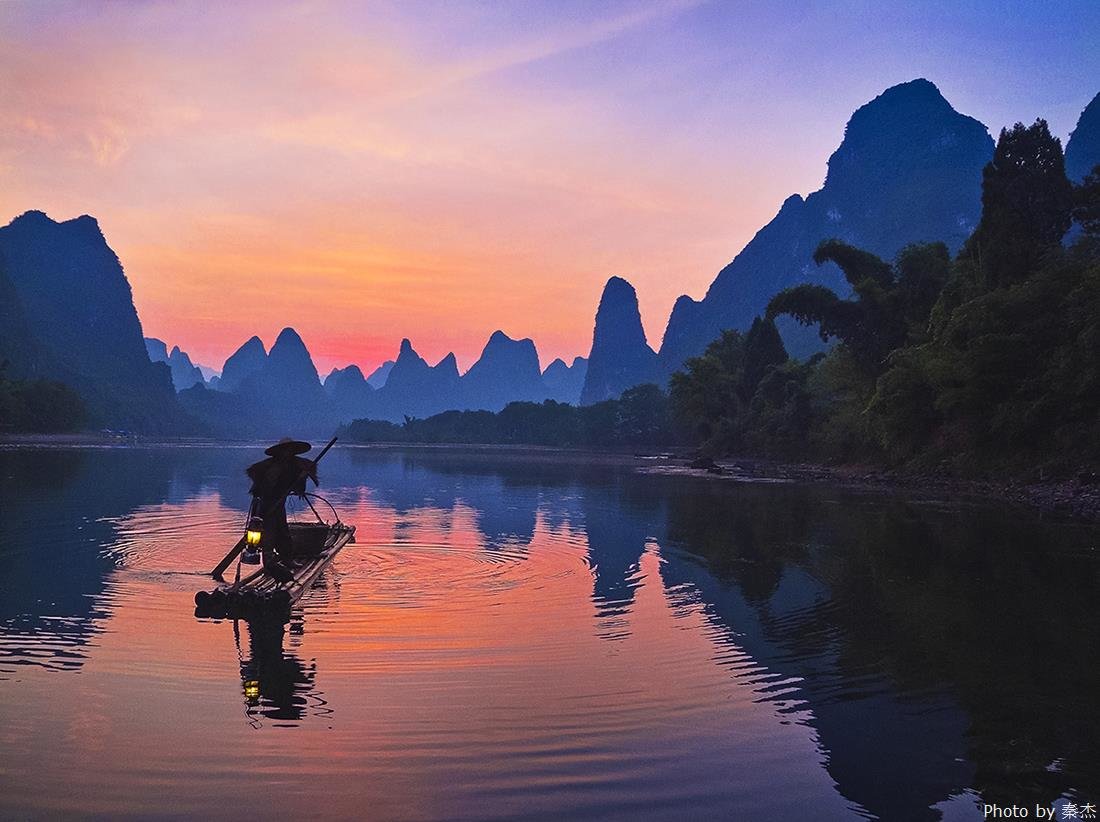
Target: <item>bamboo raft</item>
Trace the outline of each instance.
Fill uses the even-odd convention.
[[[242,565],[238,564],[236,581],[230,583],[222,583],[212,591],[201,590],[195,594],[196,616],[216,618],[245,618],[254,616],[287,614],[292,606],[299,601],[340,550],[354,540],[355,526],[342,523],[338,519],[333,523],[290,523],[291,540],[294,545],[295,558],[290,565],[293,578],[284,583],[276,580],[261,566],[255,571],[242,577]]]

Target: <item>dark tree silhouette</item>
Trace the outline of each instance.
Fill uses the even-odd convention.
[[[1059,245],[1070,226],[1073,201],[1073,187],[1066,176],[1061,142],[1051,135],[1046,120],[1039,119],[1027,128],[1021,123],[1001,131],[993,159],[983,170],[982,195],[982,215],[979,225],[964,247],[961,256],[976,263],[987,287],[998,287],[1021,281],[1030,273],[1049,250]]]
[[[1074,219],[1079,223],[1086,234],[1090,236],[1100,238],[1100,165],[1097,165],[1074,190]]]
[[[842,299],[833,291],[817,285],[802,285],[787,289],[774,296],[768,306],[768,318],[788,314],[804,325],[819,323],[821,339],[838,338],[845,343],[861,368],[871,375],[877,375],[885,368],[887,355],[906,342],[911,333],[920,333],[949,272],[950,262],[946,247],[940,243],[909,246],[899,255],[896,269],[872,254],[835,239],[822,242],[813,255],[818,265],[828,262],[836,263],[853,289],[852,299]]]
[[[745,338],[744,373],[741,388],[741,397],[746,403],[750,401],[753,393],[766,374],[775,367],[784,364],[789,358],[780,335],[773,321],[756,316]]]
[[[788,356],[773,320],[756,317],[747,336],[735,331],[726,331],[708,346],[703,356],[689,359],[682,371],[675,372],[670,379],[670,398],[673,410],[682,427],[703,444],[704,451],[720,453],[740,446],[744,429],[750,424],[747,412],[760,384],[788,361]]]

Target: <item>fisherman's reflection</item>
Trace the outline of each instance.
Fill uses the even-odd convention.
[[[284,637],[288,630],[293,635],[301,635],[303,627],[301,617],[291,619],[289,624],[273,619],[255,619],[245,623],[248,640],[249,655],[245,657],[241,651],[240,622],[234,622],[234,633],[240,657],[240,672],[246,707],[246,713],[254,727],[262,727],[264,719],[280,722],[298,723],[308,714],[328,713],[327,704],[315,689],[316,661],[311,661],[307,666],[293,653],[284,649]]]

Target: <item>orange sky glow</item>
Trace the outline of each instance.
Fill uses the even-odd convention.
[[[961,110],[982,117],[983,88],[943,82],[934,51],[879,61],[874,72],[848,54],[844,77],[827,77],[832,53],[814,41],[837,16],[827,5],[809,4],[778,17],[763,4],[730,5],[670,0],[648,3],[482,5],[461,3],[3,4],[0,15],[0,224],[31,208],[61,220],[92,213],[125,266],[145,333],[186,349],[197,362],[217,367],[253,333],[270,345],[282,326],[296,327],[323,372],[354,361],[367,371],[394,354],[404,336],[432,363],[454,350],[462,369],[472,364],[493,329],[535,340],[542,362],[587,354],[599,292],[609,275],[623,275],[637,287],[650,344],[657,347],[673,302],[681,292],[700,297],[716,274],[776,211],[787,194],[815,190],[851,111],[892,83],[929,75]],[[1083,102],[1056,99],[1047,113],[1057,127]],[[784,48],[819,55],[794,68]],[[720,41],[708,15],[724,14]]]

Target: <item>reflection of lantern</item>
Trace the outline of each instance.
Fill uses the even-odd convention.
[[[259,701],[260,695],[260,684],[258,680],[246,680],[243,684],[244,694],[247,700],[254,703]]]

